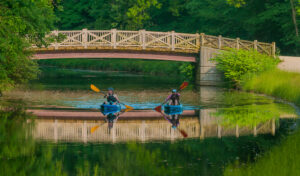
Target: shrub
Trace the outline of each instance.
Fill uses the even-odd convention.
[[[279,58],[274,58],[270,56],[262,54],[258,52],[253,50],[249,51],[240,49],[240,50],[235,49],[231,49],[228,51],[223,51],[219,54],[217,55],[213,58],[211,60],[216,62],[217,64],[217,69],[223,72],[224,72],[224,74],[225,78],[229,80],[235,84],[235,86],[240,86],[241,79],[246,75],[256,74],[270,69],[275,67],[279,62]]]
[[[192,81],[194,80],[194,74],[195,76],[194,71],[195,66],[190,63],[185,63],[183,64],[179,67],[179,69],[181,74],[185,76],[183,77],[187,80]]]

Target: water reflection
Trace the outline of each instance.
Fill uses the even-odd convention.
[[[186,110],[179,114],[164,115],[164,117],[159,113],[152,110],[135,110],[124,113],[125,112],[117,112],[112,121],[107,123],[99,118],[109,118],[98,113],[99,116],[93,120],[84,120],[84,118],[75,120],[50,119],[37,119],[34,133],[34,137],[38,139],[54,141],[81,142],[116,142],[139,141],[146,142],[156,140],[162,141],[169,140],[177,140],[183,138],[179,131],[175,130],[177,127],[183,130],[188,134],[188,138],[202,138],[200,139],[215,137],[235,136],[237,137],[242,136],[264,134],[275,134],[276,126],[276,121],[279,117],[272,116],[268,119],[262,117],[262,122],[256,121],[255,125],[244,125],[238,121],[231,120],[230,125],[227,125],[227,120],[223,121],[222,118],[214,116],[217,109],[202,109],[200,110]],[[91,128],[97,125],[101,125],[95,132],[91,133]],[[117,118],[119,123],[115,123]]]
[[[188,138],[184,140],[179,131],[172,128],[172,124],[159,113],[152,110],[134,110],[119,115],[119,119],[109,134],[108,124],[104,121],[107,117],[100,112],[91,110],[81,111],[69,109],[53,110],[45,110],[41,109],[30,111],[40,115],[36,119],[21,110],[13,110],[0,112],[1,119],[0,134],[0,169],[2,175],[125,175],[200,175],[222,175],[227,165],[237,162],[242,163],[253,162],[259,156],[281,141],[286,134],[286,128],[296,123],[287,124],[284,118],[294,116],[288,111],[281,111],[277,114],[273,114],[267,121],[256,122],[256,126],[246,125],[231,118],[230,122],[235,124],[229,125],[223,121],[227,114],[232,115],[229,111],[240,117],[245,116],[246,112],[229,109],[207,108],[195,110],[185,110],[177,116],[180,121],[177,127],[186,131]],[[90,129],[96,125],[100,126],[93,134]],[[271,136],[275,129],[280,135]],[[260,117],[265,113],[259,113]],[[273,115],[279,116],[273,119]],[[268,110],[266,106],[262,109]],[[280,121],[280,116],[284,119]],[[247,112],[251,113],[250,108]]]

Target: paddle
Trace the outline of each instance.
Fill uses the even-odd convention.
[[[95,132],[99,127],[105,124],[106,123],[99,125],[97,125],[91,128],[90,133],[91,131],[91,134]],[[127,108],[129,109],[126,109],[119,114],[117,119],[118,119],[120,115],[126,112],[133,110],[134,109]]]
[[[91,133],[91,134],[95,132],[100,126],[100,125],[95,125],[97,126],[92,127],[90,131]],[[105,124],[104,122],[103,124],[101,124],[101,126]]]
[[[99,93],[106,94],[102,92],[101,93],[100,89],[98,89],[95,85],[91,84],[90,87],[92,90],[98,93]],[[134,109],[134,108],[125,104],[120,102],[120,104],[123,104],[126,108],[127,109]]]
[[[184,138],[188,137],[188,135],[184,130],[180,129],[177,127],[176,128],[181,134]],[[160,112],[166,120],[172,124],[168,118],[161,112]]]
[[[178,90],[178,92],[182,90],[188,86],[188,82],[183,82],[180,86]],[[157,112],[161,112],[162,105],[165,103],[162,103],[162,104],[154,108]]]
[[[120,102],[120,104],[124,105],[126,108],[126,109],[133,110],[134,108],[130,106]]]

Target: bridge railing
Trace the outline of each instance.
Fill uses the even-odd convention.
[[[84,30],[62,31],[54,31],[50,34],[55,36],[64,35],[65,39],[60,42],[53,43],[47,48],[39,48],[35,47],[35,50],[39,50],[80,49],[118,49],[141,50],[170,51],[177,52],[198,53],[200,48],[203,46],[219,49],[223,49],[232,48],[249,50],[254,49],[262,53],[270,55],[275,55],[275,51],[276,47],[274,41],[272,44],[255,41],[248,41],[244,40],[227,38],[220,36],[215,36],[207,35],[203,33],[199,34],[195,34],[177,33],[173,31],[169,32],[156,32],[143,30],[135,31],[128,31],[112,29],[113,30],[92,30],[82,29]]]

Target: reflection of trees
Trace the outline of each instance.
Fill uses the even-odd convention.
[[[0,174],[5,175],[108,175],[201,175],[222,175],[223,170],[229,163],[233,163],[238,157],[241,162],[253,161],[257,154],[266,151],[280,139],[282,135],[275,136],[263,135],[258,137],[246,136],[237,139],[234,137],[225,137],[221,139],[211,138],[203,140],[193,139],[174,142],[150,143],[90,144],[78,144],[60,143],[56,144],[37,142],[30,137],[29,130],[33,124],[28,122],[32,117],[19,110],[11,112],[1,112],[0,127]]]
[[[25,113],[21,110],[17,109],[9,112],[5,111],[0,111],[0,171],[1,175],[13,176],[22,175],[63,175],[61,171],[61,162],[52,162],[52,147],[48,145],[41,145],[35,142],[31,136],[29,132],[33,124],[32,121],[33,117]]]
[[[264,152],[277,141],[276,137],[271,138],[267,135],[263,135],[258,137],[241,137],[237,139],[234,137],[226,137],[221,140],[214,138],[203,140],[195,139],[175,142],[153,143],[148,143],[144,144],[138,143],[116,144],[72,144],[58,145],[57,150],[63,150],[63,152],[54,152],[54,159],[63,161],[65,171],[70,175],[158,175],[206,175],[222,175],[223,169],[228,163],[232,163],[238,158],[243,162],[253,160],[257,153]]]
[[[280,145],[273,148],[263,156],[257,159],[255,163],[249,163],[245,165],[238,162],[234,164],[227,166],[225,172],[224,176],[236,176],[234,175],[241,176],[239,175],[257,176],[261,175],[266,176],[271,176],[296,175],[300,175],[299,165],[300,161],[300,131],[298,130],[294,135],[288,136],[286,140]]]
[[[288,114],[292,114],[296,111],[290,106],[281,104],[270,103],[268,104],[254,104],[239,106],[235,106],[224,108],[217,109],[217,112],[211,114],[212,116],[221,117],[218,119],[221,125],[235,127],[235,125],[252,127],[261,123],[267,122],[268,121],[272,119],[277,119],[281,116],[279,115]]]

